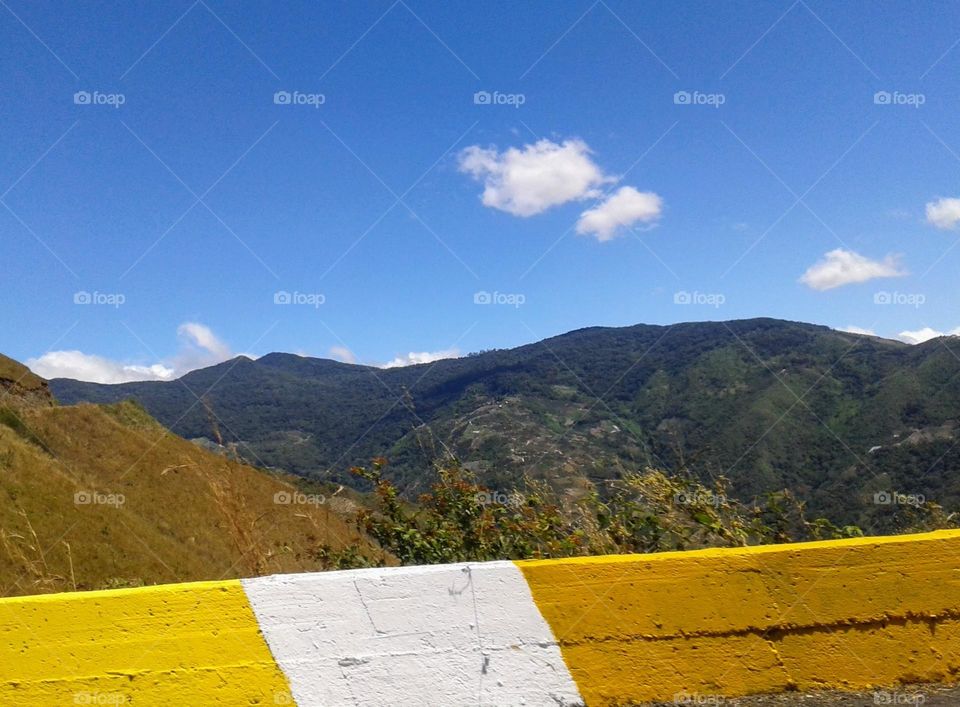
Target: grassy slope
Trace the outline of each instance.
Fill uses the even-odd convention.
[[[309,552],[323,542],[337,549],[359,537],[332,505],[276,504],[275,493],[295,490],[288,477],[273,476],[206,451],[168,432],[132,402],[106,406],[42,407],[0,392],[0,404],[17,424],[0,424],[0,595],[236,577],[266,573],[320,569],[319,563]],[[123,494],[122,506],[75,503],[75,493]]]
[[[0,380],[13,381],[23,389],[32,390],[37,390],[46,386],[46,382],[41,378],[32,372],[24,365],[0,353]]]

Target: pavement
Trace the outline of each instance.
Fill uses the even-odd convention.
[[[867,692],[795,692],[737,698],[728,698],[712,695],[698,694],[682,695],[675,701],[655,704],[665,706],[712,707],[880,707],[887,705],[894,707],[960,707],[960,686],[918,684],[918,685],[879,689]]]

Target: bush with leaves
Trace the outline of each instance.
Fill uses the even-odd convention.
[[[487,489],[455,460],[437,467],[437,480],[415,505],[406,502],[393,484],[382,476],[386,460],[376,458],[370,467],[355,467],[351,472],[373,484],[374,506],[358,512],[358,525],[402,564],[430,564],[451,562],[565,557],[618,553],[639,553],[856,536],[862,534],[857,527],[836,527],[824,519],[806,520],[803,505],[788,493],[775,494],[751,505],[728,498],[728,482],[721,477],[708,487],[688,473],[672,475],[650,469],[614,480],[602,495],[595,492],[576,500],[564,499],[544,483],[526,481],[521,488],[504,494]],[[338,566],[349,563],[331,559]]]

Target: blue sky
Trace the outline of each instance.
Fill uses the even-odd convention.
[[[4,99],[0,104],[0,274],[5,292],[0,349],[42,372],[106,381],[169,376],[237,354],[289,351],[383,365],[525,343],[580,327],[772,316],[916,340],[960,328],[957,286],[960,153],[960,6],[955,3],[839,3],[425,2],[54,2],[2,1],[0,39]]]

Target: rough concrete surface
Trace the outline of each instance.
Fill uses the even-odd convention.
[[[679,705],[727,707],[881,707],[885,705],[897,705],[909,707],[960,707],[960,686],[949,686],[934,684],[925,684],[906,687],[879,689],[875,691],[859,692],[791,692],[779,694],[737,698],[715,698],[711,702],[708,696],[701,696],[700,701],[650,703],[651,707],[661,705],[675,707]]]

